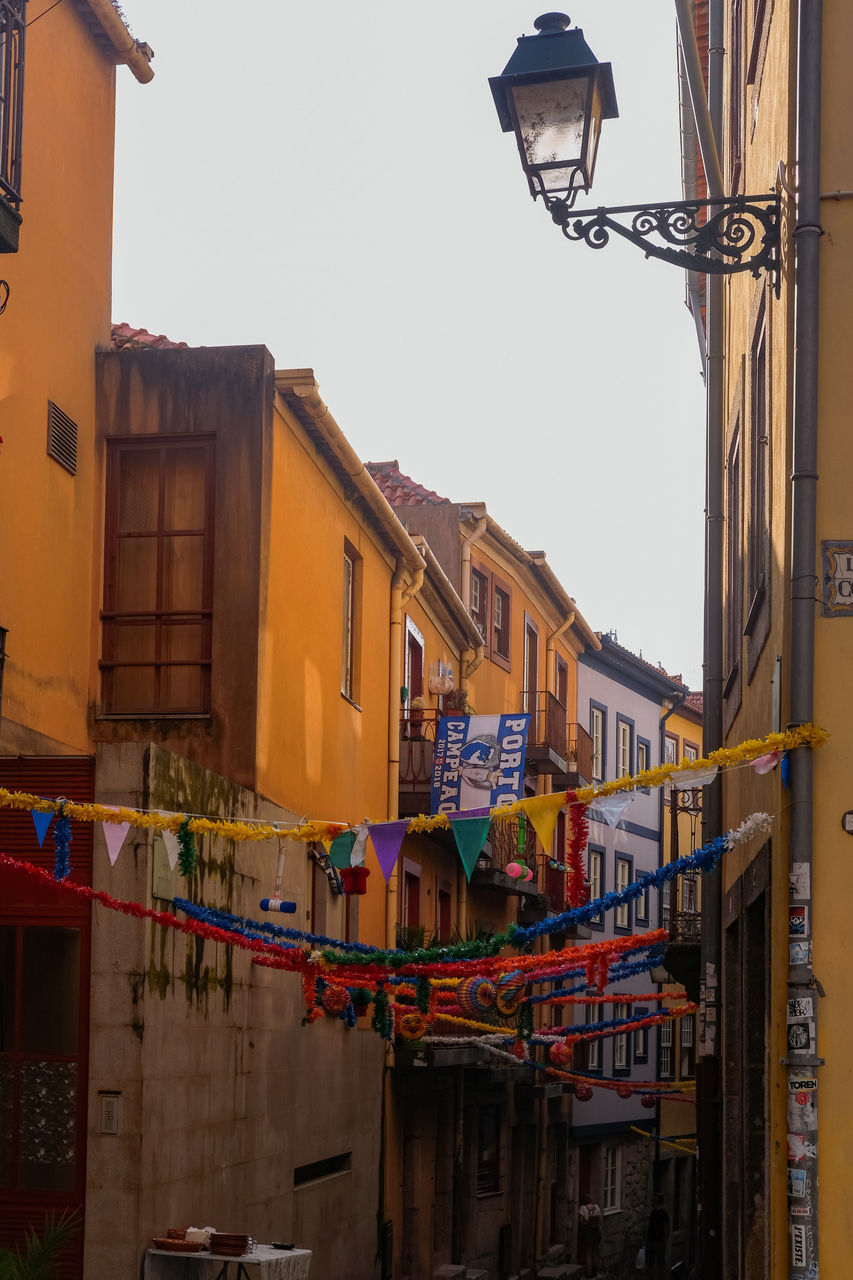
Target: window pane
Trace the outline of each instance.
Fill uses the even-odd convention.
[[[77,1052],[80,937],[78,929],[33,926],[24,928],[21,992],[21,1025],[19,1049],[24,1052],[63,1053],[70,1054]]]
[[[164,538],[163,563],[162,610],[193,611],[204,608],[204,535],[183,535]]]
[[[205,523],[206,448],[196,446],[173,448],[166,450],[164,468],[164,505],[163,526],[165,530],[202,530]]]
[[[154,612],[157,607],[156,585],[157,579],[157,537],[123,538],[117,544],[117,575],[115,611],[120,613],[137,612]]]
[[[204,658],[204,624],[198,623],[163,624],[160,629],[160,662],[178,661],[199,662]]]
[[[156,630],[153,624],[146,625],[114,625],[111,629],[113,640],[113,657],[116,662],[134,662],[153,661],[155,657],[155,646]]]
[[[160,711],[173,712],[187,710],[200,710],[205,704],[203,689],[203,674],[201,668],[194,666],[161,667]]]
[[[158,526],[159,484],[159,450],[143,450],[129,449],[119,453],[118,533],[155,532]]]
[[[19,1188],[34,1190],[68,1190],[74,1186],[76,1157],[77,1085],[77,1063],[55,1062],[23,1062],[21,1069],[21,1089],[19,1130],[18,1182]]]
[[[115,668],[112,679],[112,688],[109,706],[111,712],[118,714],[127,714],[135,712],[145,712],[155,709],[155,668],[151,667],[141,667]]]

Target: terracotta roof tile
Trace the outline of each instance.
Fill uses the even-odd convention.
[[[111,330],[111,345],[115,350],[162,349],[188,348],[188,344],[184,342],[176,342],[172,341],[164,335],[153,335],[144,329],[135,329],[125,322],[113,324]]]
[[[379,462],[366,462],[365,466],[391,507],[447,504],[449,500],[426,488],[401,471],[397,459]]]

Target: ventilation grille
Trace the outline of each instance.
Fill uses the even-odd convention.
[[[56,405],[52,401],[48,401],[48,417],[47,454],[55,460],[73,475],[77,474],[77,453],[78,431],[77,424]]]

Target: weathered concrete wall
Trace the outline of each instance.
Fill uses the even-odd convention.
[[[374,1278],[381,1113],[382,1045],[363,1025],[350,1032],[339,1019],[324,1018],[309,1028],[301,1028],[302,992],[298,977],[253,965],[250,953],[97,908],[93,928],[86,1280],[137,1274],[141,1255],[152,1236],[176,1225],[214,1225],[226,1231],[246,1231],[259,1240],[288,1240],[313,1250],[312,1280]],[[101,802],[269,820],[293,820],[293,816],[239,787],[150,743],[99,747],[96,785]],[[174,872],[175,894],[240,914],[259,917],[259,898],[273,891],[278,851],[273,845],[204,838],[199,841],[199,867],[188,882]],[[101,832],[96,837],[94,884],[114,895],[168,909],[168,902],[152,898],[153,878],[164,893],[162,840],[132,830],[114,868],[110,868]],[[311,868],[303,845],[287,842],[284,894],[297,903],[297,914],[280,920],[304,928],[311,901]],[[98,1091],[117,1091],[121,1096],[121,1127],[118,1136],[98,1134]],[[345,1168],[294,1189],[294,1169],[350,1152]]]

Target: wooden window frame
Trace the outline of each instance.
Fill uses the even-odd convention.
[[[491,582],[491,576],[488,570],[472,559],[471,568],[471,615],[480,632],[484,647],[484,656],[488,658],[490,654]],[[482,597],[479,609],[475,612],[473,585],[476,578],[479,593]]]
[[[633,1033],[627,1030],[613,1035],[613,1071],[614,1075],[626,1076],[630,1074],[632,1067],[631,1041]],[[631,1006],[629,1002],[619,1002],[613,1006],[613,1019],[628,1019],[631,1015]]]
[[[632,855],[618,852],[615,854],[614,873],[614,892],[618,892],[632,883],[633,875],[634,859]],[[617,905],[614,909],[614,917],[613,928],[616,933],[630,933],[632,928],[632,902],[625,902]],[[620,872],[623,868],[625,872],[624,884],[620,883]]]
[[[511,670],[512,652],[512,587],[496,573],[492,573],[490,594],[491,598],[492,614],[490,639],[491,651],[490,655],[491,661],[508,672]],[[499,595],[506,601],[506,616],[504,624],[501,629],[501,636],[505,634],[506,652],[502,652],[498,647],[495,622],[497,611],[497,603]]]
[[[724,596],[725,608],[725,671],[723,698],[728,697],[735,684],[742,657],[744,580],[742,547],[743,531],[743,450],[740,412],[738,412],[732,432],[726,463],[725,555],[726,575]]]
[[[619,1212],[621,1208],[621,1149],[617,1146],[605,1146],[602,1151],[602,1215]],[[610,1172],[611,1166],[612,1159],[612,1177]]]
[[[606,849],[601,846],[589,844],[587,848],[587,876],[590,886],[590,901],[594,901],[604,895],[605,889],[606,863]],[[604,929],[604,913],[601,911],[587,922],[590,928],[600,930]],[[597,889],[594,884],[592,872],[594,858],[598,858],[599,885]]]
[[[615,778],[629,777],[634,773],[635,721],[617,712],[616,723],[616,769]],[[622,768],[622,730],[627,730],[627,737],[628,747],[626,768]]]
[[[607,727],[607,708],[601,704],[590,700],[590,734],[593,744],[593,757],[592,762],[593,780],[598,782],[606,780],[606,749]],[[601,729],[600,774],[596,773],[596,762],[598,755],[595,745],[596,738],[595,729],[595,716],[597,712],[601,718]]]
[[[728,55],[730,59],[729,72],[728,137],[729,195],[738,194],[742,185],[743,176],[745,79],[744,72],[744,23],[743,0],[731,0]]]
[[[342,566],[341,665],[341,696],[357,710],[361,710],[361,670],[362,624],[361,610],[363,566],[362,558],[356,547],[344,538]],[[350,576],[348,582],[346,564],[350,564]]]
[[[147,436],[141,437],[122,436],[107,438],[104,562],[104,607],[101,613],[102,629],[102,656],[100,660],[102,715],[108,718],[125,719],[159,719],[190,718],[209,715],[211,707],[211,687],[215,512],[215,437],[211,435]],[[132,452],[160,454],[159,475],[160,492],[157,529],[153,533],[157,540],[157,599],[154,610],[117,610],[119,541],[137,534],[119,534],[119,468],[122,455]],[[197,448],[204,453],[205,526],[200,530],[165,530],[163,526],[163,458],[171,450]],[[167,537],[186,536],[200,532],[204,538],[203,559],[202,608],[190,610],[165,610],[159,607],[165,543]],[[154,696],[151,706],[114,710],[114,675],[119,668],[134,667],[154,668]],[[198,706],[163,708],[161,695],[161,676],[165,667],[199,667],[202,693]],[[197,661],[163,660],[159,657],[163,626],[183,624],[202,625],[201,657]],[[154,627],[155,649],[154,659],[119,662],[115,659],[115,645],[118,629],[125,625],[143,626],[147,623]]]

